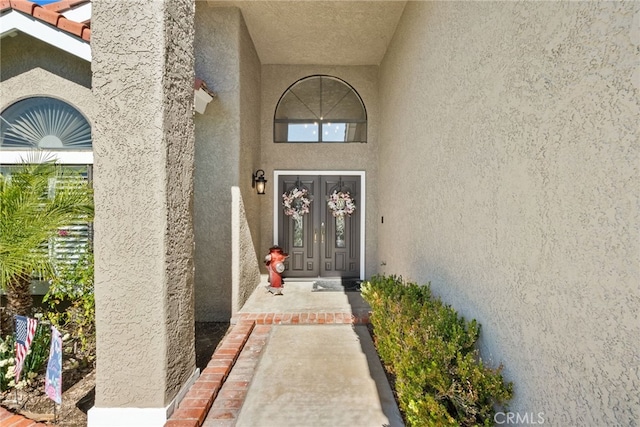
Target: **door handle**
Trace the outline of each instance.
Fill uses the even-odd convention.
[[[321,224],[321,243],[324,243],[325,233],[325,224],[323,221]]]
[[[314,229],[314,236],[313,240],[315,244],[317,241],[317,229]]]

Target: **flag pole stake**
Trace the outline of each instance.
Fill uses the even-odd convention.
[[[13,319],[14,323],[13,338],[14,336],[14,354],[17,353],[17,329],[16,325],[17,317],[14,313]],[[17,386],[18,380],[14,377],[15,386],[14,388],[16,404],[19,404],[18,399]],[[15,367],[16,369],[18,363],[18,359],[17,356],[14,358],[15,362],[14,371],[15,373]]]

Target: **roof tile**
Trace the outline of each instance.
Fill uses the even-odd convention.
[[[58,22],[58,28],[62,29],[75,35],[82,38],[82,33],[85,26],[84,24],[72,21],[64,17],[61,17]]]
[[[90,21],[83,23],[72,21],[64,17],[59,11],[66,10],[78,5],[90,2],[90,0],[63,0],[43,6],[38,5],[28,0],[0,0],[0,11],[10,8],[31,15],[35,18],[52,25],[64,31],[81,38],[86,41],[90,41],[91,32],[90,27]]]
[[[16,10],[27,13],[31,15],[33,14],[33,9],[37,6],[36,4],[29,1],[23,0],[11,0],[10,3],[11,7]]]
[[[89,4],[90,0],[60,0],[55,2],[44,5],[42,7],[59,13],[70,9],[74,7],[88,2]]]
[[[90,28],[85,26],[83,29],[81,37],[84,40],[89,42],[91,37],[91,30]]]
[[[72,7],[82,4],[90,2],[90,0],[69,0],[69,6]]]
[[[57,12],[59,12],[63,10],[66,10],[70,8],[68,0],[62,0],[51,3],[41,6],[46,9]]]
[[[59,13],[48,10],[41,7],[37,7],[33,12],[33,16],[36,18],[51,24],[57,26],[59,20],[61,16]]]

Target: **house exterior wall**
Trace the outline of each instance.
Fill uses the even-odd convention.
[[[240,154],[239,174],[237,184],[243,205],[240,220],[240,230],[238,236],[239,249],[238,256],[239,265],[237,269],[238,280],[233,283],[235,297],[232,306],[233,314],[242,307],[260,281],[260,268],[259,263],[267,249],[259,247],[261,233],[260,220],[263,213],[260,209],[262,200],[265,196],[258,196],[252,185],[252,174],[258,169],[262,169],[260,131],[261,64],[243,18],[240,13],[239,32],[240,88]]]
[[[15,37],[8,36],[0,39],[0,112],[22,99],[44,96],[55,98],[63,101],[80,111],[92,126],[95,116],[95,104],[91,89],[91,63],[18,31]],[[0,151],[0,163],[18,163],[27,157],[22,153]],[[47,282],[35,281],[30,291],[35,295],[44,295],[48,290],[49,286]],[[0,294],[5,293],[0,289]],[[55,156],[60,160],[60,156]]]
[[[638,3],[489,3],[409,2],[380,68],[380,100],[381,110],[379,204],[385,222],[379,225],[379,259],[381,272],[424,283],[430,281],[436,294],[468,318],[476,318],[483,326],[481,345],[483,359],[493,365],[504,364],[506,378],[514,382],[515,396],[509,408],[515,413],[541,415],[548,425],[631,425],[640,418],[637,360],[639,288],[639,138]]]
[[[196,2],[196,73],[216,95],[204,114],[196,117],[195,227],[196,239],[195,263],[196,267],[196,319],[202,321],[228,321],[234,311],[242,305],[259,279],[255,254],[232,248],[232,234],[243,237],[242,248],[255,245],[245,240],[259,237],[257,197],[251,187],[251,169],[259,166],[258,117],[260,76],[258,59],[241,14],[238,8],[214,8],[203,2]],[[237,201],[232,205],[232,191],[235,187],[239,189]],[[247,227],[251,233],[241,233],[238,227]],[[232,253],[237,255],[232,261]]]
[[[2,63],[0,70],[0,111],[4,109],[20,99],[35,96],[51,96],[62,100],[73,106],[83,113],[92,124],[94,116],[94,103],[91,91],[91,64],[79,58],[23,33],[19,33],[14,37],[4,37],[0,44],[0,56]]]
[[[378,92],[378,66],[336,66],[262,65],[262,90],[261,155],[266,177],[273,181],[273,170],[334,170],[365,171],[368,191],[366,195],[365,242],[365,277],[369,276],[376,271],[377,249],[377,202],[375,193],[378,177],[378,131],[379,115]],[[368,115],[367,143],[322,144],[306,143],[273,143],[273,124],[275,109],[280,98],[290,85],[302,78],[317,74],[329,75],[342,79],[353,87],[363,100]],[[273,209],[282,209],[281,205],[273,207],[273,192],[277,187],[277,182],[269,182],[267,196],[261,200],[261,211],[269,214],[262,217],[262,233],[260,246],[264,252],[273,244]]]
[[[89,426],[162,425],[172,410],[179,391],[195,374],[193,275],[193,174],[194,152],[193,103],[193,75],[194,2],[190,0],[148,3],[94,0],[93,36],[92,41],[94,90],[97,115],[94,127],[95,188],[95,277],[97,345],[96,406],[89,411]]]

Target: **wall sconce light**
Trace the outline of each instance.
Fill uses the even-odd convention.
[[[264,177],[264,172],[261,168],[254,173],[256,174],[252,174],[252,188],[256,188],[257,192],[257,194],[262,195],[266,194],[265,193],[266,184],[267,180]]]

